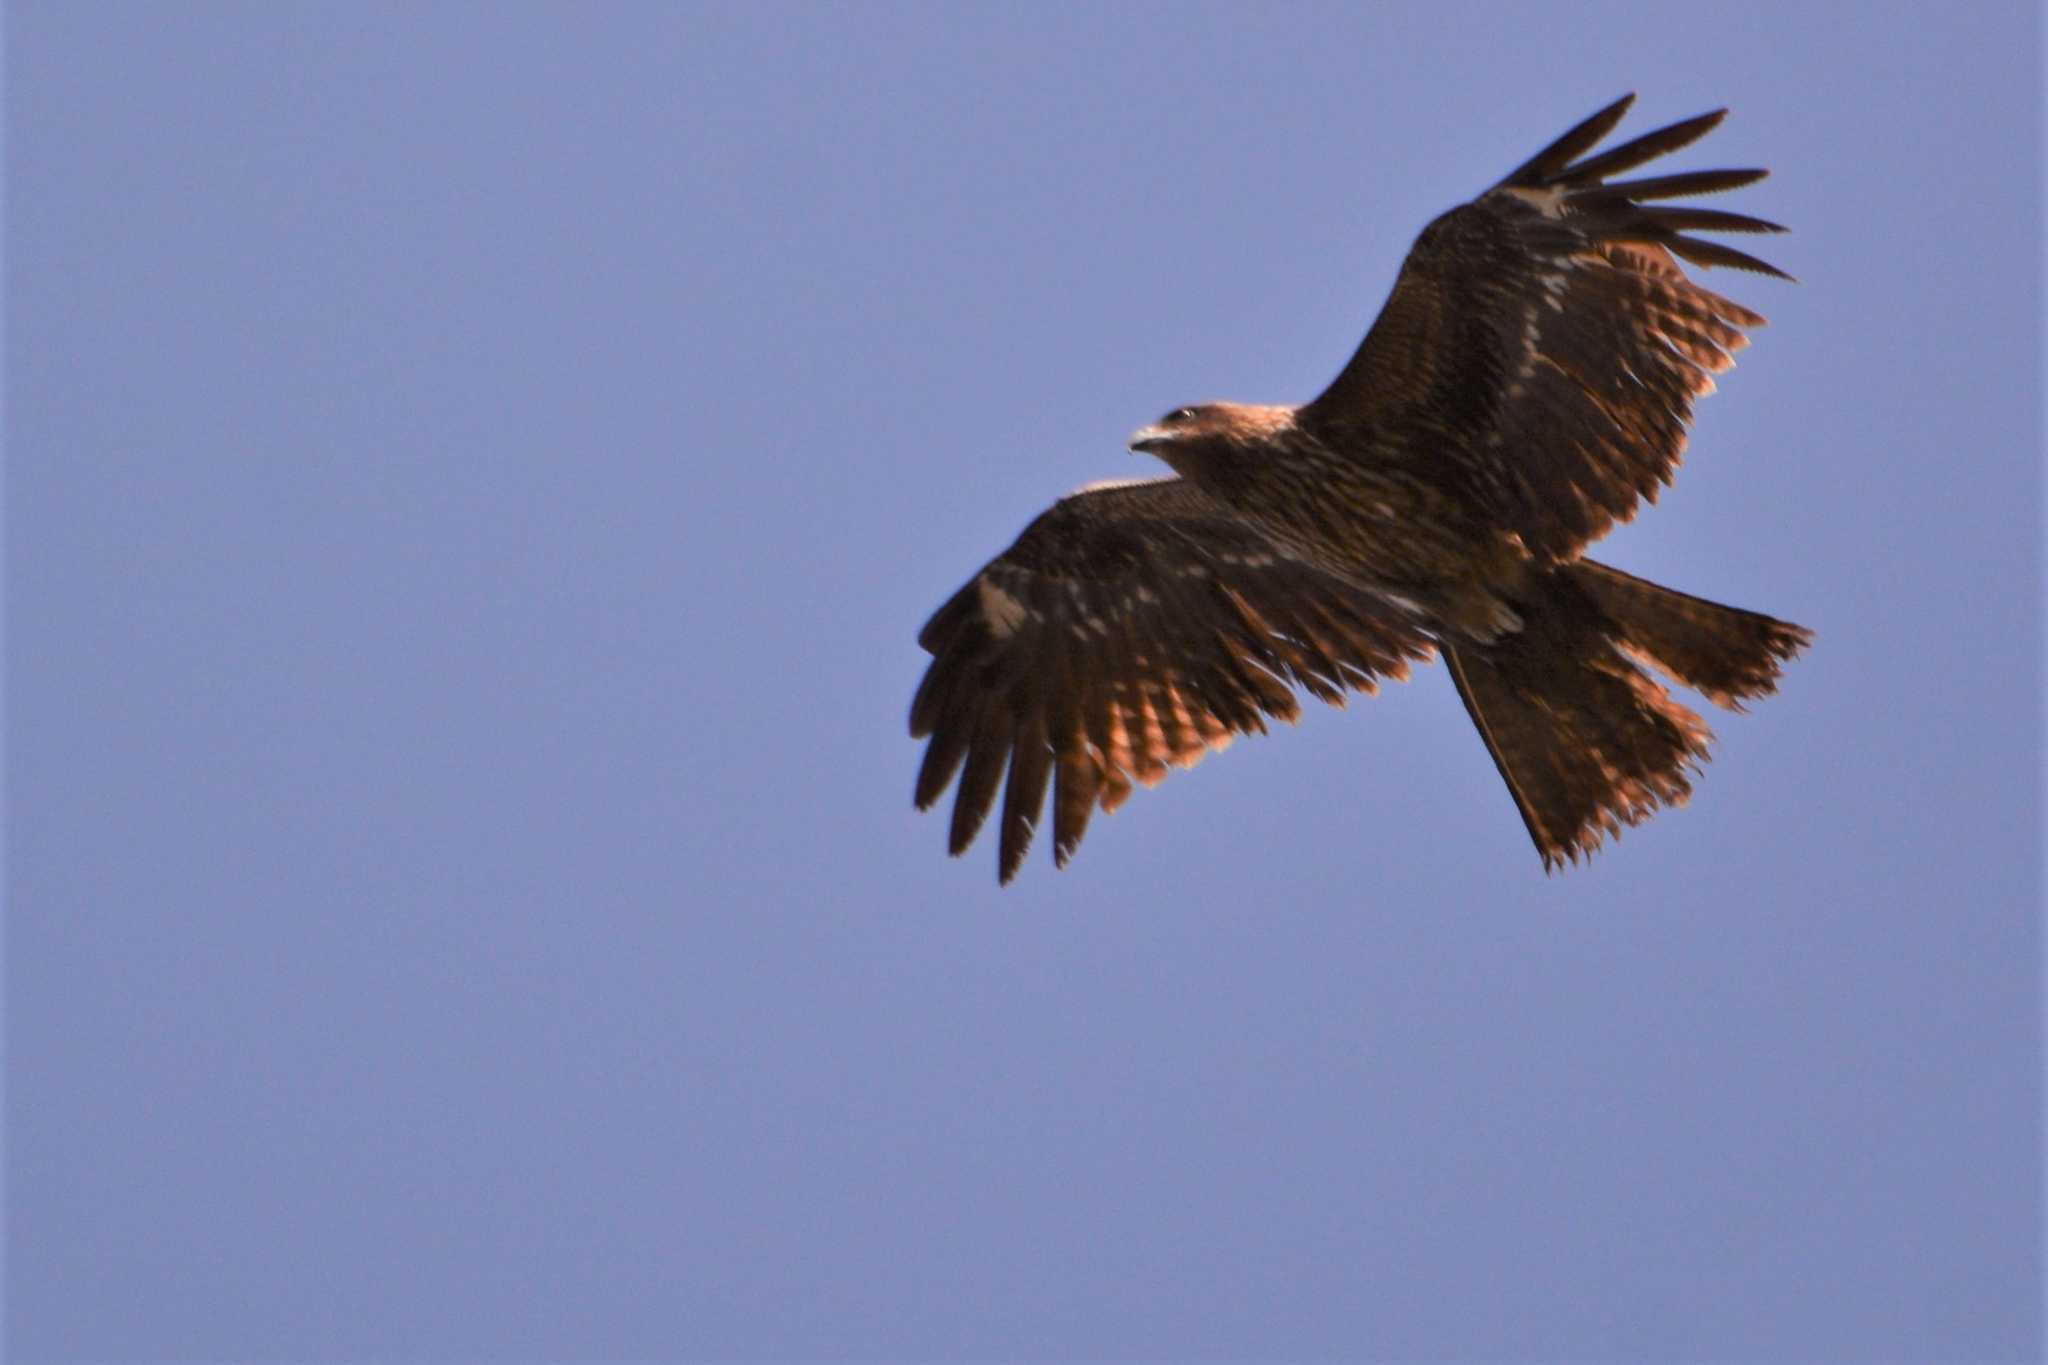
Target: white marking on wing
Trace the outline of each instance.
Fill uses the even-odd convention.
[[[1426,614],[1420,603],[1403,595],[1383,589],[1377,589],[1378,594],[1383,599],[1420,618]]]
[[[1547,218],[1556,219],[1563,217],[1565,190],[1560,187],[1541,188],[1507,187],[1503,192],[1526,203]]]
[[[1076,488],[1064,496],[1061,500],[1096,492],[1174,481],[1179,476],[1170,474],[1165,476],[1149,478],[1106,479],[1088,483]]]
[[[1014,634],[1018,627],[1033,614],[1025,604],[999,587],[984,573],[977,581],[978,597],[981,613],[991,632],[999,639],[1005,639]]]
[[[1537,309],[1533,304],[1526,309],[1521,335],[1524,351],[1524,359],[1518,371],[1518,378],[1525,381],[1532,376],[1535,370],[1539,353],[1540,333]],[[1521,384],[1516,384],[1509,389],[1509,397],[1519,396]]]

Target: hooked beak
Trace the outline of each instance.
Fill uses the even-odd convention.
[[[1149,425],[1134,432],[1128,441],[1127,450],[1136,453],[1149,453],[1155,451],[1168,443],[1172,438],[1172,434],[1164,427],[1157,425]]]

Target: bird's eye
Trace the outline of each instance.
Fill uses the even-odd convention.
[[[1163,419],[1166,424],[1180,423],[1193,420],[1196,414],[1194,409],[1190,407],[1182,407],[1171,412]]]

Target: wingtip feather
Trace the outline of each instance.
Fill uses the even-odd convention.
[[[1635,92],[1630,92],[1582,120],[1504,178],[1500,184],[1512,186],[1535,186],[1543,184],[1608,135],[1621,120],[1635,101]]]

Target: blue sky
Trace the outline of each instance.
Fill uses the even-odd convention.
[[[2016,1359],[2040,1350],[2039,53],[2032,6],[979,6],[365,5],[14,5],[7,18],[7,1347],[16,1360],[973,1358]],[[916,627],[1060,492],[1145,471],[1125,435],[1181,402],[1307,399],[1350,353],[1419,227],[1627,89],[1636,131],[1726,103],[1735,115],[1682,165],[1771,165],[1775,177],[1725,203],[1793,226],[1767,253],[1802,283],[1712,276],[1773,321],[1705,407],[1677,487],[1598,552],[1628,571],[1816,629],[1779,696],[1730,717],[1696,795],[1571,873],[1546,878],[1442,668],[1213,759],[1099,820],[1065,873],[1042,850],[999,892],[989,845],[946,859],[944,818],[910,811]]]

